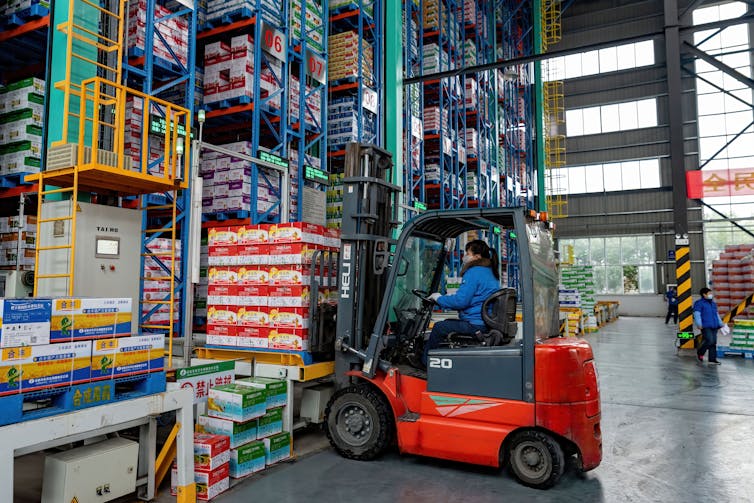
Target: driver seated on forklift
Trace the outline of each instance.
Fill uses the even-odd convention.
[[[428,339],[425,344],[421,362],[422,366],[426,368],[428,360],[428,354],[431,349],[437,348],[449,334],[454,333],[465,335],[472,335],[486,330],[485,324],[482,317],[482,306],[485,300],[499,289],[499,266],[497,254],[483,240],[473,240],[466,245],[461,273],[462,281],[458,291],[452,295],[443,295],[434,292],[430,297],[441,309],[451,309],[459,311],[459,319],[442,320],[434,324]]]

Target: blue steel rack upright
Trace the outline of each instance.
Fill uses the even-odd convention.
[[[428,205],[433,208],[449,209],[462,207],[462,189],[459,183],[459,147],[461,138],[458,129],[459,104],[464,92],[461,87],[459,78],[448,78],[440,80],[428,81],[424,82],[424,107],[437,106],[439,113],[438,129],[429,129],[426,116],[427,109],[424,110],[425,170],[426,189]],[[458,3],[454,0],[432,0],[437,7],[437,25],[428,25],[428,0],[425,0],[423,15],[423,44],[436,44],[438,50],[439,66],[430,72],[423,66],[423,73],[433,73],[454,69],[459,62],[458,46],[460,41],[458,17]],[[431,164],[437,167],[438,178],[430,178],[427,173],[427,167]],[[427,50],[425,46],[423,57],[427,59]]]
[[[404,179],[405,205],[411,209],[407,210],[407,216],[413,216],[418,210],[426,207],[424,160],[424,130],[423,126],[424,102],[424,95],[422,85],[416,84],[404,87],[404,123],[403,127],[404,137]],[[423,0],[404,0],[404,73],[407,78],[422,74],[423,49],[422,24]]]
[[[520,65],[504,69],[502,76],[502,85],[503,95],[498,97],[502,105],[498,113],[498,119],[502,125],[499,140],[503,150],[502,161],[505,167],[500,172],[502,204],[509,206],[520,206],[530,209],[534,208],[535,158],[533,146],[533,129],[535,122],[533,96],[532,65]],[[498,59],[510,59],[531,54],[533,49],[532,40],[533,13],[529,2],[525,0],[501,0],[495,4],[496,47]],[[515,241],[506,236],[504,253],[507,263],[508,285],[518,289],[518,255]]]
[[[129,48],[123,67],[125,82],[130,86],[148,95],[161,96],[170,95],[177,104],[186,108],[194,115],[194,98],[196,70],[197,2],[192,8],[176,1],[146,0],[146,5],[144,50]],[[163,304],[174,299],[178,307],[177,321],[173,323],[173,336],[183,336],[184,305],[186,301],[188,264],[186,260],[180,260],[180,267],[173,268],[149,249],[149,245],[164,235],[169,235],[171,226],[176,226],[176,243],[184,253],[188,250],[190,189],[177,192],[175,221],[160,214],[164,207],[173,204],[173,194],[140,196],[140,205],[143,209],[142,259],[140,269],[140,291],[139,295],[140,331],[151,332],[163,330],[157,327],[162,324],[151,320]],[[166,274],[175,274],[173,293],[168,292],[163,298],[144,304],[145,260],[150,256]],[[176,18],[184,19],[189,27],[186,64],[181,61],[173,46],[159,29],[160,25]],[[154,46],[157,40],[166,47],[170,57],[162,58],[155,55]],[[172,12],[160,18],[156,17],[156,5],[167,7]],[[143,110],[145,128],[153,121],[146,118],[151,116],[151,110]],[[150,167],[159,165],[164,160],[158,159],[150,163]],[[190,136],[188,131],[184,142],[190,142]],[[153,232],[154,227],[161,228],[163,232]],[[156,110],[158,116],[165,111]],[[150,154],[142,151],[141,156]]]
[[[356,33],[358,38],[357,61],[357,75],[341,79],[334,79],[328,74],[330,99],[328,103],[331,107],[336,99],[346,97],[355,98],[355,106],[356,132],[352,134],[351,141],[374,144],[383,147],[382,115],[383,85],[382,71],[383,51],[383,0],[353,0],[347,4],[331,9],[329,40],[332,44],[332,37],[345,32],[352,31]],[[328,130],[329,162],[331,173],[343,173],[345,155],[345,142],[333,141],[333,130]],[[373,63],[367,70],[371,71],[372,76],[364,74],[365,44],[372,45]],[[334,60],[330,49],[331,58],[329,64]],[[365,101],[370,102],[369,107],[365,106]]]
[[[496,166],[491,154],[494,143],[494,137],[492,131],[492,126],[490,102],[494,100],[495,89],[491,84],[491,78],[492,72],[480,72],[473,75],[466,76],[467,82],[472,82],[476,87],[476,102],[466,108],[467,130],[476,130],[477,138],[477,148],[475,154],[468,154],[468,170],[476,174],[477,193],[476,197],[468,199],[468,205],[486,207],[496,206],[498,201],[494,194],[497,189],[497,183],[493,181],[492,174]],[[464,14],[464,66],[491,63],[492,49],[490,43],[489,22],[490,12],[488,0],[475,0],[473,4],[474,18],[470,19]],[[467,61],[465,45],[468,41],[472,42],[475,49],[475,60]],[[467,151],[469,146],[467,141]]]
[[[290,129],[288,122],[288,45],[291,41],[289,26],[289,1],[284,1],[277,10],[263,0],[249,0],[233,12],[222,16],[218,19],[208,19],[197,37],[203,44],[231,35],[252,35],[254,52],[254,67],[251,98],[222,100],[207,107],[204,140],[214,145],[236,141],[251,141],[251,157],[258,158],[261,152],[269,152],[286,159],[288,154],[288,133]],[[277,171],[271,172],[252,163],[250,171],[250,211],[223,213],[205,216],[209,219],[215,219],[229,225],[250,223],[255,224],[280,221],[282,201],[282,190],[289,190],[282,186],[282,175]],[[264,38],[267,33],[284,36],[287,42],[285,48],[276,55],[262,49]],[[275,199],[268,208],[259,209],[259,193],[260,181],[270,188]],[[263,93],[261,82],[263,73],[269,74],[276,87],[272,92]],[[273,180],[278,184],[275,191]]]
[[[50,17],[50,9],[39,3],[33,3],[29,8],[0,18],[0,85],[6,85],[30,77],[34,77],[46,80],[48,43],[51,37]],[[35,191],[36,187],[23,181],[25,173],[0,175],[0,198],[16,197],[20,194]],[[45,127],[42,132],[40,159],[46,159],[46,148]],[[45,93],[46,102],[50,93]]]
[[[328,182],[315,180],[306,176],[306,167],[314,167],[322,171],[327,171],[327,51],[329,16],[328,0],[320,0],[318,8],[313,9],[320,19],[322,24],[309,23],[307,15],[310,7],[308,0],[292,0],[294,5],[300,5],[299,21],[301,28],[300,38],[296,38],[291,28],[288,49],[289,71],[289,84],[296,74],[299,83],[298,104],[298,115],[291,114],[288,120],[289,153],[296,151],[298,160],[296,182],[300,196],[296,211],[290,215],[293,221],[301,221],[303,217],[302,191],[305,184],[326,192]],[[310,100],[318,101],[319,112],[308,104]],[[291,25],[297,15],[294,8],[290,8]],[[317,43],[315,39],[317,31],[321,31],[321,42]],[[288,98],[292,101],[288,85]]]

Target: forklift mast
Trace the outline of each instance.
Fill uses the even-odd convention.
[[[338,271],[338,297],[336,339],[336,376],[344,376],[346,372],[358,367],[364,358],[364,353],[379,314],[387,283],[391,249],[395,244],[393,234],[398,226],[398,198],[401,188],[391,183],[393,166],[391,153],[374,146],[355,143],[349,143],[346,148],[344,180],[343,213],[341,232],[341,248]]]

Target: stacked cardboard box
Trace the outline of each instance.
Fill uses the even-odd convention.
[[[320,124],[322,107],[321,90],[313,91],[311,86],[307,83],[304,101],[303,119],[307,125],[316,126]],[[302,109],[300,105],[300,83],[298,77],[291,75],[290,82],[289,115],[292,122],[300,122],[302,114]]]
[[[358,31],[346,31],[341,33],[330,35],[328,39],[328,79],[332,82],[347,78],[360,79],[363,84],[370,87],[374,85],[374,61],[372,44],[358,37]]]
[[[108,379],[147,374],[164,370],[164,336],[160,334],[131,337],[132,300],[113,298],[38,298],[34,299],[0,299],[0,345],[3,349],[0,356],[0,396],[31,392]]]
[[[216,435],[204,433],[194,433],[194,467],[196,487],[196,499],[202,501],[208,501],[229,489],[230,485],[230,449],[229,438],[224,435]],[[174,463],[171,473],[171,495],[177,495],[177,468]]]
[[[721,317],[729,312],[754,292],[754,245],[728,245],[720,256],[718,260],[713,261],[712,274],[712,286],[715,291],[715,298]],[[754,308],[750,307],[735,317],[738,320],[754,318]]]
[[[561,285],[564,290],[577,290],[580,296],[581,301],[579,307],[586,313],[587,317],[584,329],[585,332],[596,332],[598,329],[598,325],[594,310],[596,302],[593,270],[593,266],[570,266],[561,269]],[[573,303],[571,307],[576,307]]]
[[[441,30],[443,35],[448,38],[457,39],[460,32],[460,24],[457,20],[459,12],[450,13],[446,5],[440,0],[425,0],[423,6],[423,25],[425,30]]]
[[[200,279],[199,283],[194,290],[194,306],[195,326],[202,326],[206,324],[207,310],[208,280],[208,239],[206,233],[201,237],[200,250]]]
[[[209,23],[214,22],[226,23],[226,16],[242,15],[247,18],[256,13],[257,0],[208,0],[207,5],[206,19]],[[281,19],[281,15],[282,7],[279,0],[261,0],[262,16],[267,20],[279,23]]]
[[[144,302],[140,313],[144,316],[151,312],[148,319],[148,324],[163,324],[167,326],[170,320],[170,304],[158,305],[154,302],[161,302],[169,299],[171,284],[170,280],[171,256],[172,241],[167,238],[155,238],[148,245],[149,252],[158,255],[145,257],[144,268],[143,297]],[[182,258],[181,241],[175,241],[175,270],[180,271]],[[174,303],[173,310],[173,322],[178,321],[182,315],[180,311],[180,296],[177,292],[173,299]],[[167,268],[167,272],[163,266]]]
[[[739,319],[737,317],[734,324],[731,336],[732,340],[730,346],[732,348],[737,348],[741,349],[754,350],[754,320],[746,319]]]
[[[20,218],[17,216],[5,217],[0,217],[0,267],[15,267],[18,261],[21,269],[25,270],[29,270],[33,269],[35,261],[36,235],[36,216],[25,215],[23,219],[23,225],[20,224]],[[21,241],[20,260],[18,256],[18,247],[19,230],[21,233]]]
[[[330,100],[328,107],[328,144],[332,149],[343,148],[346,143],[359,140],[367,142],[376,137],[376,115],[362,107],[355,96],[345,96]],[[360,112],[361,118],[361,124],[358,118]],[[361,138],[358,137],[361,130]]]
[[[560,311],[561,319],[565,317],[565,335],[571,337],[575,337],[580,334],[584,320],[583,319],[582,310],[577,307],[565,307],[561,305]]]
[[[325,38],[322,7],[318,2],[311,0],[305,0],[304,5],[303,13],[301,0],[292,0],[290,6],[290,26],[294,39],[300,40],[302,37],[302,15],[305,20],[305,27],[304,32],[307,37],[307,45],[312,49],[319,52],[323,52]]]
[[[581,292],[577,289],[559,288],[559,303],[561,307],[581,307]]]
[[[451,61],[449,56],[445,49],[440,49],[436,43],[426,44],[423,47],[422,70],[425,74],[441,72],[451,69]]]
[[[284,78],[282,74],[282,65],[274,59],[266,58],[264,66],[255,62],[255,55],[254,42],[251,35],[240,35],[232,38],[229,43],[222,41],[210,43],[205,46],[204,63],[204,103],[208,104],[226,100],[241,98],[253,99],[255,73],[261,65],[260,84],[262,98],[271,97],[264,102],[270,108],[279,109],[281,104],[281,97],[279,81]]]
[[[403,39],[404,47],[408,48],[410,57],[414,58],[418,57],[419,49],[419,35],[418,24],[415,19],[410,19],[410,26],[409,30],[403,30]],[[416,72],[419,68],[412,68],[412,72]],[[404,28],[405,26],[405,17],[404,19]]]
[[[126,99],[125,112],[125,125],[126,129],[124,146],[125,154],[131,161],[131,170],[142,171],[142,153],[144,146],[144,135],[147,135],[147,145],[148,159],[147,170],[150,174],[158,176],[164,174],[165,166],[165,148],[164,137],[159,134],[153,134],[149,128],[149,124],[152,117],[160,117],[162,114],[156,105],[152,104],[149,114],[145,115],[144,110],[144,102],[142,98],[129,95]],[[161,159],[161,162],[156,162]]]
[[[50,2],[45,0],[5,0],[0,3],[0,16],[8,16],[22,12],[33,6],[37,5],[45,9],[49,9]]]
[[[230,445],[230,478],[241,478],[262,471],[266,467],[289,457],[291,453],[290,433],[283,429],[283,417],[284,409],[287,405],[287,381],[255,377],[238,380],[233,384],[210,389],[208,415],[199,417],[197,431],[228,436]]]
[[[347,7],[355,8],[360,4],[354,0],[331,0],[328,2],[329,10],[336,10]],[[373,16],[374,12],[374,1],[364,1],[361,3],[365,14],[369,16]]]
[[[212,214],[235,211],[255,211],[260,214],[269,211],[279,199],[280,176],[276,172],[259,168],[257,182],[256,207],[252,208],[251,174],[253,170],[251,162],[238,158],[213,152],[209,152],[203,155],[200,173],[204,180],[203,191],[203,213]],[[220,146],[251,157],[251,142],[237,142]],[[270,213],[273,217],[277,215],[277,207]]]
[[[479,105],[479,99],[478,84],[476,80],[469,78],[465,79],[465,99],[464,103],[467,109],[474,110],[478,109]]]
[[[450,119],[448,109],[441,109],[437,106],[424,107],[424,127],[426,131],[438,131],[442,130],[447,131],[450,129]]]
[[[321,270],[312,264],[312,256],[317,251],[328,252],[339,248],[338,232],[307,223],[269,224],[209,229],[209,269],[207,342],[214,345],[295,350],[309,350],[309,295],[318,295],[318,300],[324,302],[330,297],[329,286],[335,284],[334,271]],[[313,269],[324,276],[324,283],[318,293],[311,292],[310,273]]]
[[[342,222],[343,210],[343,173],[332,173],[328,175],[330,183],[327,191],[326,200],[327,228],[340,228]]]
[[[155,56],[171,63],[177,61],[186,67],[188,59],[188,45],[189,27],[187,19],[179,16],[173,16],[173,12],[163,6],[157,4],[153,13],[155,33],[153,43],[153,52]],[[146,28],[147,14],[147,0],[130,0],[128,7],[128,30],[127,45],[130,50],[137,49],[143,53],[146,43]]]
[[[40,168],[41,152],[41,138],[43,125],[45,84],[43,80],[31,78],[8,84],[0,93],[0,176],[14,174],[38,172]]]

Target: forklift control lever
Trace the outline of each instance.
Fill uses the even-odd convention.
[[[433,304],[437,303],[434,300],[429,297],[429,293],[425,291],[416,289],[412,289],[412,293],[418,297],[423,301],[427,303]]]

